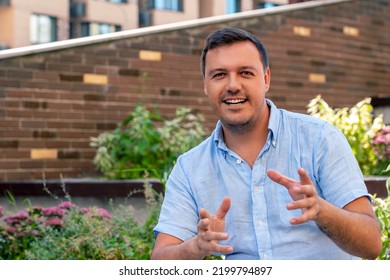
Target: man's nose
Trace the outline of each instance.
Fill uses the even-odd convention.
[[[226,90],[234,93],[240,91],[241,87],[241,84],[239,79],[240,78],[235,75],[230,75],[227,80]]]

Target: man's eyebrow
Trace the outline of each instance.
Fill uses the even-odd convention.
[[[210,70],[207,74],[209,76],[211,76],[217,72],[223,72],[227,70],[224,68],[217,68],[215,69]]]
[[[224,68],[218,68],[210,70],[207,74],[208,76],[212,76],[214,74],[218,72],[223,72],[227,70]],[[237,69],[239,71],[248,70],[252,70],[257,71],[256,67],[248,65],[244,65],[246,66],[242,66]]]
[[[252,66],[243,66],[238,68],[240,69],[238,70],[248,70],[248,69],[257,71],[256,67]]]

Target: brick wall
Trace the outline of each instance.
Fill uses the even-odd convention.
[[[266,45],[270,54],[272,79],[269,96],[280,107],[305,113],[308,101],[320,93],[332,107],[350,106],[367,96],[385,97],[390,95],[390,23],[390,0],[372,0],[368,1],[348,1],[332,4],[288,10],[284,8],[274,12],[229,17],[225,20],[203,20],[196,25],[162,29],[158,32],[147,32],[104,42],[97,43],[91,38],[91,44],[1,59],[0,66],[0,181],[42,179],[43,171],[46,178],[97,176],[92,160],[95,151],[89,147],[89,139],[104,131],[113,129],[133,108],[136,102],[149,106],[157,106],[164,115],[172,117],[177,106],[188,106],[207,117],[207,127],[211,130],[217,122],[204,95],[199,65],[199,57],[204,39],[211,31],[224,26],[240,27],[255,33]]]

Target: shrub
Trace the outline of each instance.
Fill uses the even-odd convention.
[[[382,175],[383,168],[378,168],[378,158],[374,150],[374,138],[383,127],[383,117],[381,114],[373,119],[373,109],[370,98],[366,98],[350,108],[331,108],[319,95],[308,103],[308,113],[313,116],[326,120],[339,129],[345,136],[350,145],[355,156],[364,175]]]
[[[372,197],[373,204],[374,206],[374,210],[379,222],[381,230],[382,246],[382,250],[378,258],[378,259],[383,260],[390,260],[390,178],[386,181],[386,185],[388,196],[383,199],[379,198],[374,195]],[[390,166],[389,164],[388,170],[389,172]]]
[[[7,215],[2,207],[0,207],[0,259],[14,260],[19,259],[50,260],[97,260],[110,259],[114,260],[125,259],[149,259],[154,241],[153,229],[158,217],[161,201],[161,197],[156,194],[150,185],[145,184],[145,195],[149,213],[149,218],[143,225],[139,225],[128,207],[121,205],[110,213],[106,209],[93,207],[81,208],[68,201],[62,202],[55,206],[46,208],[36,206],[12,215]]]
[[[156,113],[152,113],[141,105],[137,105],[134,110],[114,131],[102,133],[97,137],[91,139],[91,146],[96,148],[96,154],[94,158],[94,163],[104,176],[110,179],[122,179],[141,178],[146,170],[159,178],[165,178],[173,166],[175,161],[180,154],[195,146],[203,140],[206,134],[203,125],[204,120],[202,116],[198,114],[193,114],[190,109],[181,107],[177,108],[175,118],[171,120],[164,120],[162,116]]]

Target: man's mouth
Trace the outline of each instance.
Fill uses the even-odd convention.
[[[241,104],[247,101],[247,99],[242,99],[236,98],[238,99],[228,99],[223,101],[223,103],[227,104],[228,105],[232,105]]]

